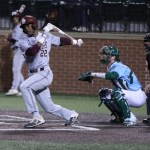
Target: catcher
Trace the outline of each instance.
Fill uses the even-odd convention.
[[[99,77],[108,80],[110,80],[114,86],[114,88],[113,89],[103,88],[99,90],[99,93],[100,99],[111,112],[115,117],[115,119],[110,120],[110,122],[115,123],[122,123],[127,126],[131,126],[136,124],[137,119],[133,113],[131,112],[130,107],[134,107],[136,108],[140,107],[145,104],[147,96],[146,95],[142,88],[142,86],[138,79],[132,70],[127,66],[120,62],[119,55],[119,51],[116,47],[112,46],[103,46],[99,51],[99,55],[101,64],[103,64],[107,66],[107,72],[105,73],[100,73],[102,72],[97,73],[93,72],[89,72],[81,75],[79,79],[79,80],[84,81],[92,82],[92,81],[95,77]],[[87,79],[85,79],[86,77],[87,75]]]

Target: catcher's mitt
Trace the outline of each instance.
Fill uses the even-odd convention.
[[[83,81],[87,81],[91,83],[93,81],[94,77],[91,76],[92,71],[91,73],[91,71],[83,73],[79,76],[78,80]]]

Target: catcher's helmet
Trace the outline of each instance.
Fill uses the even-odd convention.
[[[110,62],[110,58],[113,56],[116,56],[116,61],[120,61],[119,58],[119,52],[118,48],[117,48],[113,46],[106,46],[102,47],[99,51],[100,61],[102,64],[108,64]]]
[[[35,31],[38,27],[38,22],[36,18],[32,16],[28,15],[27,15],[23,18],[22,18],[21,22],[21,26],[19,26],[23,29],[25,25],[30,24],[32,24],[34,30],[35,28]]]

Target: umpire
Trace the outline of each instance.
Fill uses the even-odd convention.
[[[147,60],[149,75],[150,73],[150,33],[149,33],[145,35],[144,38],[144,46],[146,53],[146,62]],[[147,96],[148,97],[146,102],[147,110],[147,118],[143,120],[143,123],[146,124],[150,125],[150,84],[149,84],[145,87],[145,91]]]

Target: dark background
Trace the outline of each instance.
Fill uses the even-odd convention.
[[[4,0],[0,0],[0,29],[8,29],[11,27],[10,16],[11,12],[15,10],[20,8],[21,4],[25,4],[27,6],[25,10],[23,15],[32,15],[38,18],[39,22],[39,28],[42,28],[48,21],[59,27],[64,31],[81,32],[114,32],[143,33],[150,31],[150,0]]]

